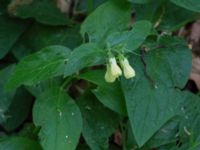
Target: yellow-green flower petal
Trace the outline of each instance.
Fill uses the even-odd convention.
[[[113,76],[111,73],[110,65],[107,65],[107,68],[106,73],[104,79],[105,77],[106,82],[111,83],[115,82],[115,81],[117,77]]]
[[[136,74],[135,75],[135,70],[130,66],[129,61],[125,58],[121,60],[120,59],[120,64],[123,69],[123,72],[126,79],[129,79],[135,76]]]
[[[109,59],[110,68],[110,72],[112,76],[116,77],[116,78],[122,75],[122,72],[116,61],[117,60],[113,57]]]
[[[115,82],[116,78],[116,77],[109,75],[111,74],[107,71],[105,75],[105,80],[106,82],[111,83]]]

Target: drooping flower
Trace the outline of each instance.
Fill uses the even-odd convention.
[[[135,76],[135,70],[131,67],[127,58],[121,58],[120,60],[120,64],[123,70],[124,75],[126,79],[129,79]]]
[[[113,57],[109,59],[110,71],[111,75],[117,78],[118,77],[122,75],[122,72],[116,61],[115,57]]]
[[[105,78],[106,82],[111,83],[115,82],[116,78],[115,76],[112,76],[111,71],[109,65],[107,65],[107,70],[106,71]]]
[[[111,57],[110,59],[109,57],[109,63],[107,65],[107,70],[105,76],[106,83],[107,82],[111,83],[115,82],[116,79],[121,75],[122,75],[122,72],[116,61],[115,57]]]

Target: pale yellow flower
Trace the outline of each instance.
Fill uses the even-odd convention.
[[[115,82],[116,78],[115,76],[112,76],[109,65],[107,65],[107,70],[105,76],[105,78],[106,82],[111,83]]]
[[[113,57],[109,59],[110,71],[111,75],[117,78],[118,77],[122,75],[122,72],[116,61],[115,57]]]
[[[126,79],[129,79],[135,76],[136,74],[135,75],[135,70],[131,67],[128,60],[126,59],[128,58],[122,58],[124,59],[120,60],[120,64],[123,69],[123,72]]]

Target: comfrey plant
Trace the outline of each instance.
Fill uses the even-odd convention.
[[[187,85],[192,66],[192,53],[185,39],[180,37],[179,30],[199,19],[200,7],[200,0],[76,0],[0,0],[0,135],[0,150],[200,150],[200,143],[200,97],[188,90]]]

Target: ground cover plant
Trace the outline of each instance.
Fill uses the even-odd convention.
[[[179,33],[198,20],[200,11],[200,1],[196,0],[51,0],[0,0],[0,150],[136,150],[200,150],[200,99],[198,93],[188,86],[192,67],[193,45],[186,37]]]

